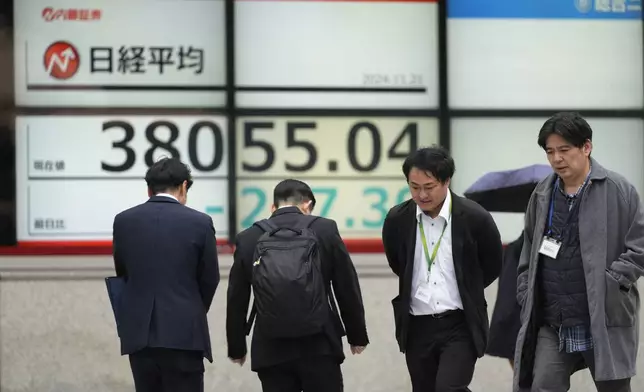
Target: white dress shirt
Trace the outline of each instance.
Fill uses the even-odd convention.
[[[159,193],[154,196],[159,196],[168,197],[173,199],[177,201],[179,200],[174,196],[170,194],[166,193]]]
[[[416,211],[417,228],[416,233],[416,240],[410,309],[411,314],[418,315],[438,314],[448,310],[463,309],[462,301],[456,280],[452,252],[452,228],[450,212],[451,195],[449,190],[439,215],[433,219],[427,215],[417,206]],[[427,259],[424,253],[420,230],[418,223],[422,219],[430,259],[436,243],[440,237],[446,222],[447,224],[430,271],[428,271]],[[419,287],[423,287],[428,295],[426,302],[416,297]]]

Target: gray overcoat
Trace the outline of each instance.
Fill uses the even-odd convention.
[[[594,339],[595,379],[599,381],[627,378],[635,376],[639,334],[639,315],[640,299],[636,282],[644,272],[644,211],[636,189],[622,176],[604,168],[591,158],[592,167],[590,179],[581,201],[579,219],[579,233],[591,321],[591,333]],[[536,283],[536,274],[540,247],[544,233],[555,176],[551,174],[537,185],[526,209],[524,243],[518,268],[517,299],[521,305],[521,328],[517,337],[515,359],[514,392],[529,390],[531,385],[537,334],[536,311],[539,299]]]

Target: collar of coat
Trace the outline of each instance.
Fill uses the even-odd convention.
[[[541,182],[540,186],[538,186],[536,190],[536,194],[541,197],[545,197],[550,198],[556,177],[556,174],[553,172]],[[606,169],[598,163],[595,159],[591,157],[590,159],[592,168],[589,179],[589,184],[595,181],[602,181],[606,179],[608,175],[608,173]]]

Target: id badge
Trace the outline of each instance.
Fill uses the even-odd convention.
[[[558,253],[561,247],[561,242],[547,236],[544,236],[539,252],[540,253],[553,259],[556,259]]]
[[[430,293],[428,288],[426,285],[423,285],[419,286],[414,297],[421,301],[428,304],[430,303]]]

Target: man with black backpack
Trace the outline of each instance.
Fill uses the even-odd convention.
[[[254,322],[251,350],[251,370],[257,372],[264,392],[343,392],[343,380],[340,366],[344,360],[342,336],[346,335],[353,354],[360,354],[369,343],[360,286],[354,266],[333,220],[310,215],[315,205],[315,198],[309,186],[301,181],[291,179],[280,182],[275,188],[273,212],[270,218],[258,222],[237,235],[233,264],[229,277],[226,329],[229,359],[243,366],[247,353],[246,338]],[[247,321],[252,288],[254,298],[250,317]]]

